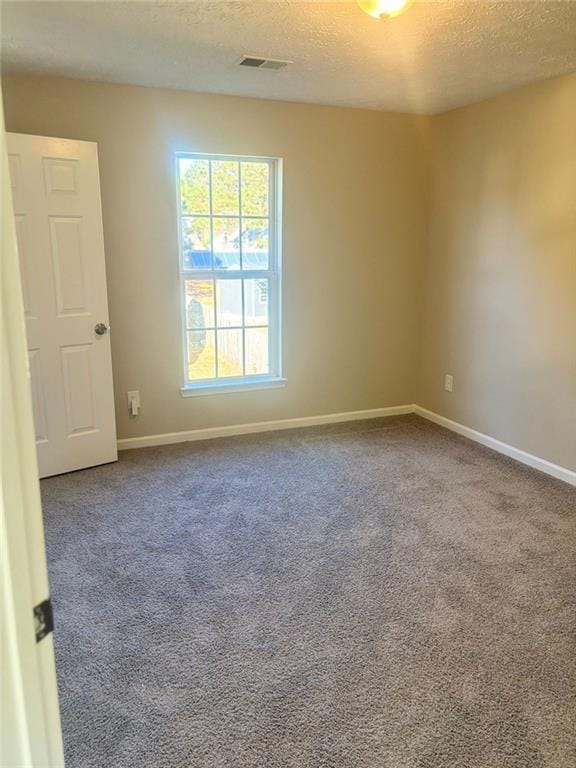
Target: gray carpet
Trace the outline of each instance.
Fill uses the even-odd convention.
[[[573,768],[576,764],[576,490],[410,415],[391,419],[125,452],[119,463],[45,480],[42,485],[56,631],[55,635],[67,768]]]

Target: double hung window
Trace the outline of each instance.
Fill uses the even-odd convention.
[[[280,296],[280,264],[278,215],[279,193],[279,160],[264,158],[177,153],[177,165],[181,289],[184,344],[184,393],[210,389],[273,385],[281,381]]]

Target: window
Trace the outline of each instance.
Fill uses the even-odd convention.
[[[273,386],[281,384],[280,322],[280,267],[278,213],[279,160],[265,158],[239,157],[177,153],[180,262],[184,339],[184,395],[213,390],[224,391],[241,387]]]

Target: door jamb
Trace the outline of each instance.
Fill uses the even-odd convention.
[[[32,408],[22,293],[9,174],[3,111],[0,99],[0,163],[2,190],[0,233],[2,248],[0,269],[1,327],[1,408],[0,581],[0,615],[2,650],[2,732],[0,764],[33,768],[63,768],[64,762],[52,634],[37,642],[32,608],[49,596]]]

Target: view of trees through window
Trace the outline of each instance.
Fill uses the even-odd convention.
[[[178,155],[180,211],[180,235],[187,349],[186,371],[189,382],[271,374],[271,323],[275,273],[270,245],[273,200],[270,192],[274,161],[187,155]]]

